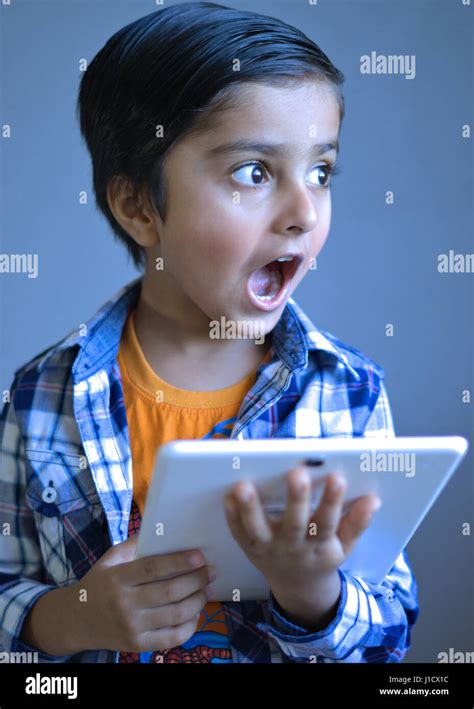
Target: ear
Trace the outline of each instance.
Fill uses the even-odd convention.
[[[107,187],[107,199],[110,209],[116,220],[129,235],[138,244],[144,247],[150,247],[155,245],[159,242],[158,223],[159,217],[148,200],[142,195],[136,193],[130,180],[126,175],[117,175],[112,178]]]

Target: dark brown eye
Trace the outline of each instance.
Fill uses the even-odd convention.
[[[257,183],[261,183],[263,179],[263,170],[258,166],[254,166],[252,170],[252,179],[256,181]]]
[[[323,184],[317,183],[312,182],[312,184],[317,184],[317,186],[326,186],[329,179],[330,173],[331,175],[331,170],[329,165],[320,165],[316,166],[312,172],[317,174],[317,180],[323,180]]]
[[[234,177],[240,173],[243,173],[245,179],[236,178],[238,182],[242,181],[247,187],[257,187],[264,183],[266,170],[264,166],[259,162],[252,162],[240,167],[232,173]]]
[[[316,166],[312,171],[312,173],[322,171],[323,175],[322,176],[318,174],[316,180],[323,179],[323,184],[316,182],[312,182],[313,185],[325,188],[329,188],[332,178],[336,175],[340,173],[340,167],[334,163],[328,163]]]

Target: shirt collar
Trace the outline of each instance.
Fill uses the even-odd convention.
[[[122,332],[129,310],[135,307],[138,302],[143,277],[139,276],[116,292],[112,297],[101,306],[85,325],[81,326],[80,330],[74,330],[64,339],[48,350],[36,366],[40,372],[51,356],[62,351],[79,346],[79,351],[74,361],[72,369],[74,383],[78,383],[100,370],[111,360],[117,356]]]
[[[308,363],[308,351],[323,351],[331,356],[347,369],[355,379],[359,380],[360,376],[354,368],[350,365],[346,356],[321,330],[317,328],[294,299],[290,297],[284,310],[273,332],[273,343],[276,351],[279,356],[291,370],[299,371],[305,369]]]
[[[72,368],[73,378],[75,384],[97,372],[117,357],[122,333],[129,311],[137,305],[139,299],[143,277],[142,275],[120,289],[112,298],[105,302],[80,331],[74,331],[47,351],[37,364],[38,370],[41,371],[50,357],[57,353],[73,347],[80,347]],[[273,343],[276,353],[291,371],[299,371],[305,369],[308,363],[308,351],[324,351],[348,369],[352,376],[357,380],[361,378],[349,363],[345,354],[316,327],[296,302],[290,297],[273,332]]]

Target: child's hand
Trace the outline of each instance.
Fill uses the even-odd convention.
[[[337,570],[352,550],[357,540],[370,523],[373,511],[378,508],[379,498],[373,495],[368,495],[358,498],[351,505],[348,512],[341,518],[346,482],[341,475],[329,474],[318,508],[310,517],[311,486],[307,469],[303,466],[290,471],[288,475],[288,495],[286,508],[280,520],[273,519],[264,513],[256,488],[250,481],[239,481],[226,496],[226,515],[230,531],[249,559],[267,579],[273,594],[281,606],[300,620],[317,623],[336,604],[340,586]],[[234,512],[227,508],[227,502],[234,502]],[[250,499],[244,500],[246,491]]]
[[[209,583],[213,578],[201,552],[196,550],[134,558],[138,534],[109,549],[94,565],[76,585],[87,592],[87,602],[82,604],[81,615],[88,634],[83,643],[87,649],[104,648],[132,652],[156,651],[178,646],[188,640],[195,632],[198,620],[197,616],[209,601],[207,589]],[[195,558],[194,564],[188,559],[192,553]]]

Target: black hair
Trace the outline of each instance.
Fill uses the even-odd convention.
[[[93,183],[97,208],[104,214],[116,237],[124,242],[137,268],[145,264],[145,250],[134,241],[115,219],[107,201],[107,188],[112,179],[125,177],[135,198],[141,194],[165,221],[166,215],[166,189],[163,166],[165,156],[180,139],[210,127],[217,111],[227,110],[232,104],[234,85],[244,82],[286,85],[305,79],[325,81],[334,88],[339,105],[341,122],[344,116],[344,100],[340,87],[346,79],[316,44],[298,29],[278,19],[247,11],[243,11],[208,2],[188,2],[159,10],[138,19],[116,32],[92,60],[80,83],[77,106],[81,132],[92,157]],[[162,126],[162,136],[157,129]]]

